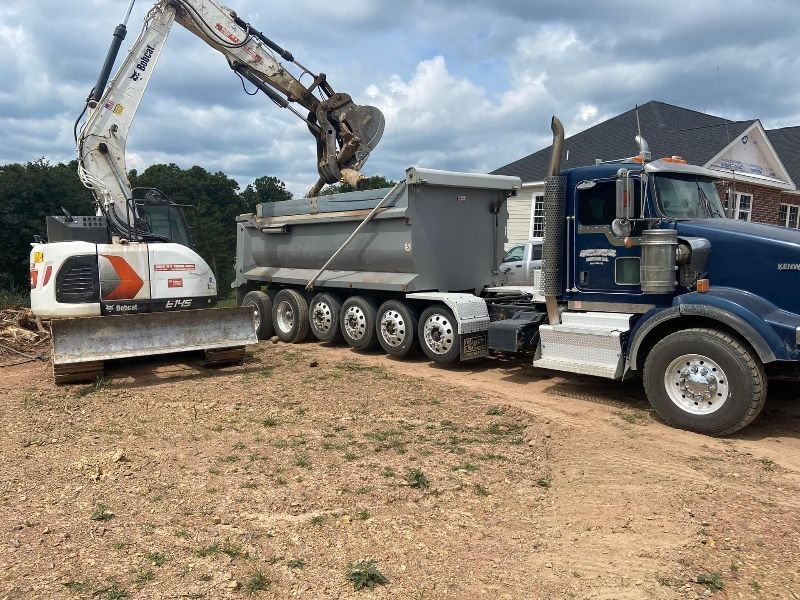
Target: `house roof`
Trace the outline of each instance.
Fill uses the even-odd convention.
[[[755,120],[733,122],[719,117],[657,101],[651,101],[638,108],[642,136],[648,141],[653,159],[664,156],[679,155],[691,164],[704,165],[741,134],[754,124]],[[605,161],[635,156],[638,152],[634,139],[638,133],[636,109],[632,109],[572,136],[566,139],[562,156],[562,168],[571,168],[592,165],[599,159]],[[523,181],[541,181],[546,176],[550,159],[550,146],[498,169],[493,174],[520,176]]]
[[[800,126],[795,126],[769,130],[766,132],[769,139],[793,181],[800,186]]]

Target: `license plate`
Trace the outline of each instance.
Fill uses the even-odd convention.
[[[462,360],[469,360],[484,357],[488,355],[488,332],[484,331],[470,334],[462,335],[460,358]]]

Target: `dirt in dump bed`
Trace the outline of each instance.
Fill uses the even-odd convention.
[[[419,361],[397,363],[376,354],[361,355],[337,346],[261,344],[243,366],[215,371],[202,369],[199,358],[146,360],[110,367],[107,379],[85,386],[53,387],[47,365],[38,363],[0,369],[0,453],[0,598],[648,598],[800,598],[798,472],[774,452],[755,450],[753,439],[714,440],[663,427],[645,407],[636,387],[529,372],[519,363],[479,363],[446,372]]]

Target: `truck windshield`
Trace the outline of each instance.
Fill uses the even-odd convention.
[[[661,212],[666,216],[677,219],[716,218],[725,218],[725,213],[715,186],[712,179],[690,174],[683,174],[672,173],[668,174],[660,174],[655,177],[658,201]]]

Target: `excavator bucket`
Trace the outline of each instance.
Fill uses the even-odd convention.
[[[206,309],[127,315],[61,319],[55,319],[51,322],[53,346],[53,370],[55,383],[70,383],[94,380],[103,373],[103,361],[107,360],[205,350],[206,364],[212,366],[242,362],[245,345],[258,344],[251,308],[236,308],[231,309]]]

